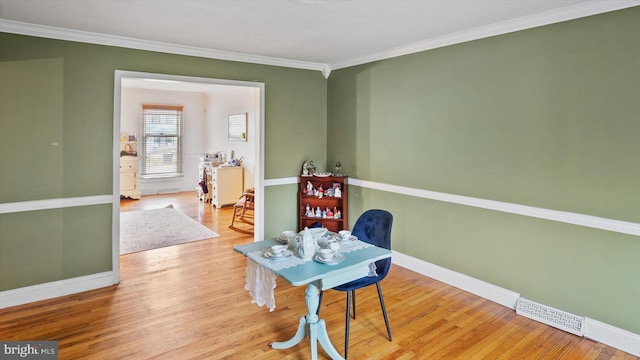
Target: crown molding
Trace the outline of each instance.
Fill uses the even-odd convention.
[[[596,0],[589,2],[571,6],[560,9],[480,27],[473,29],[430,39],[383,51],[353,58],[343,61],[328,64],[329,68],[334,70],[392,58],[433,49],[480,39],[518,31],[585,17],[632,7],[640,6],[640,0]]]
[[[284,67],[320,71],[328,77],[330,71],[326,64],[300,61],[239,53],[215,50],[146,40],[81,31],[67,29],[41,25],[2,19],[0,19],[0,32],[79,42],[144,50],[214,59]]]
[[[594,0],[592,1],[534,15],[511,20],[422,41],[391,49],[345,60],[327,64],[301,61],[208,49],[146,40],[73,30],[2,19],[0,19],[0,32],[10,33],[63,40],[152,51],[222,60],[320,71],[325,78],[329,77],[331,71],[339,69],[406,55],[465,42],[585,17],[632,7],[640,6],[640,0]]]

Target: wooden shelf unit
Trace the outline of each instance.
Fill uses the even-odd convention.
[[[306,227],[314,227],[314,224],[319,223],[322,227],[326,227],[330,231],[336,232],[344,229],[348,229],[348,202],[347,177],[336,177],[332,176],[328,177],[308,176],[309,177],[300,176],[298,190],[298,217],[299,219],[298,230],[302,230]],[[334,187],[334,184],[338,184],[342,193],[341,197],[327,196],[308,195],[304,194],[309,180],[312,184],[315,190],[321,185],[325,191]],[[333,209],[334,207],[342,213],[339,219],[333,218],[309,217],[305,215],[307,203],[313,209],[320,207],[321,211],[327,208]]]

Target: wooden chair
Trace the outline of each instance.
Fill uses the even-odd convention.
[[[247,189],[239,199],[233,206],[233,213],[231,225],[228,227],[233,228],[236,221],[240,221],[252,225],[254,224],[254,213],[255,193],[254,189]]]

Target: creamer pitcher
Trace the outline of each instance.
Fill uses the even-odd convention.
[[[302,259],[307,260],[312,259],[315,253],[315,241],[310,231],[306,226],[305,229],[301,232],[302,236],[298,249],[299,254]]]

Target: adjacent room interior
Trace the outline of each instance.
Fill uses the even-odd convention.
[[[120,102],[120,143],[117,149],[120,159],[119,187],[121,199],[138,199],[142,196],[188,192],[194,193],[193,201],[204,203],[217,209],[234,206],[247,191],[253,191],[260,164],[256,159],[258,140],[260,136],[260,89],[237,82],[212,79],[185,78],[181,79],[163,74],[128,73],[120,80],[120,90],[113,101]],[[169,138],[169,146],[158,146],[167,136],[165,113],[167,106],[179,107],[181,112],[179,122],[169,122],[179,131]],[[163,229],[163,221],[159,219],[157,223],[149,222],[149,233],[158,233],[157,229]],[[120,237],[129,240],[128,227],[121,227]],[[147,115],[154,106],[159,107],[161,113],[152,119],[153,114]],[[249,226],[235,226],[239,231],[252,232]],[[234,126],[239,129],[236,136]],[[167,214],[161,210],[158,214]],[[167,244],[158,239],[158,243]]]

